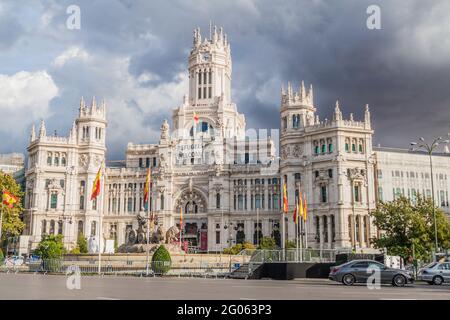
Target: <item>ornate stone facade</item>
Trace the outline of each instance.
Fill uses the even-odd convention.
[[[99,213],[103,216],[102,237],[117,239],[118,245],[125,244],[131,232],[139,227],[139,218],[148,214],[143,199],[143,190],[147,169],[152,169],[152,183],[150,197],[150,209],[162,231],[179,225],[180,211],[183,211],[183,238],[199,251],[219,251],[237,242],[248,241],[254,243],[263,236],[274,236],[280,244],[281,217],[286,217],[286,238],[292,240],[295,236],[292,212],[299,191],[307,198],[309,213],[307,224],[309,246],[327,248],[350,247],[356,243],[361,248],[370,247],[369,239],[377,234],[368,215],[380,197],[379,190],[384,190],[383,199],[389,201],[391,187],[400,188],[406,185],[394,174],[408,161],[408,166],[422,173],[427,172],[423,155],[404,152],[375,151],[372,147],[372,130],[369,110],[366,106],[363,121],[355,121],[352,114],[346,121],[337,102],[331,121],[317,117],[312,86],[306,91],[303,82],[296,93],[289,83],[287,90],[282,89],[281,102],[280,159],[276,155],[273,140],[253,130],[246,130],[245,116],[239,113],[231,98],[231,78],[232,68],[230,46],[222,29],[214,28],[210,39],[202,38],[199,28],[194,31],[193,45],[188,60],[189,90],[181,105],[173,110],[171,125],[167,120],[162,123],[159,142],[154,144],[128,144],[124,162],[107,163],[103,192],[98,203],[89,201],[89,194],[97,171],[105,156],[106,106],[97,106],[94,99],[89,107],[81,100],[78,118],[74,123],[68,137],[48,136],[43,122],[38,135],[32,130],[28,154],[26,194],[25,198],[27,233],[32,235],[32,245],[36,246],[44,233],[62,233],[67,247],[73,248],[80,233],[87,237],[99,235]],[[436,175],[444,174],[439,191],[443,191],[443,203],[448,205],[449,183],[447,179],[450,157],[441,154]],[[283,179],[287,182],[290,213],[286,216],[281,213],[281,188]],[[393,170],[393,182],[385,177]],[[198,116],[198,122],[194,121],[194,115]]]

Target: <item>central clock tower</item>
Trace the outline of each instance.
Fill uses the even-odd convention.
[[[194,30],[193,45],[189,59],[189,97],[191,105],[203,105],[212,103],[216,97],[222,97],[223,101],[226,103],[231,101],[231,60],[230,47],[222,28],[218,30],[215,26],[211,33],[210,39],[204,38],[203,40],[199,28]]]

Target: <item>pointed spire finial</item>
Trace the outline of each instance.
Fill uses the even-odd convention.
[[[45,137],[46,135],[46,130],[45,121],[42,119],[41,121],[39,133],[39,137]]]
[[[302,100],[304,100],[306,97],[306,92],[304,84],[304,83],[303,79],[301,82],[300,95]]]
[[[33,122],[30,135],[30,142],[32,142],[36,139],[35,126]]]

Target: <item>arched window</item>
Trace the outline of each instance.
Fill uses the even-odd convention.
[[[323,216],[323,222],[324,238],[324,242],[327,243],[328,241],[328,220],[327,216]]]
[[[50,166],[52,165],[52,153],[48,153],[47,160],[47,165]]]
[[[54,164],[55,166],[59,166],[59,153],[56,153],[55,156],[54,160]]]
[[[96,221],[92,221],[91,224],[91,236],[95,236],[97,233],[97,225]]]
[[[41,233],[42,235],[47,233],[47,222],[44,218],[41,223],[42,223],[41,228]]]
[[[66,156],[67,155],[63,154],[61,160],[61,164],[62,166],[66,166]]]
[[[84,234],[84,225],[82,220],[78,221],[78,231],[77,235],[79,236]]]
[[[50,228],[49,233],[50,235],[54,235],[55,231],[55,222],[56,221],[52,220],[50,222]]]
[[[64,221],[60,220],[58,222],[58,235],[62,235],[63,233],[63,222]]]

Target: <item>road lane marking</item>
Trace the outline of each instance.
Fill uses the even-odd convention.
[[[121,300],[117,298],[104,297],[97,297],[97,299],[104,300]]]

